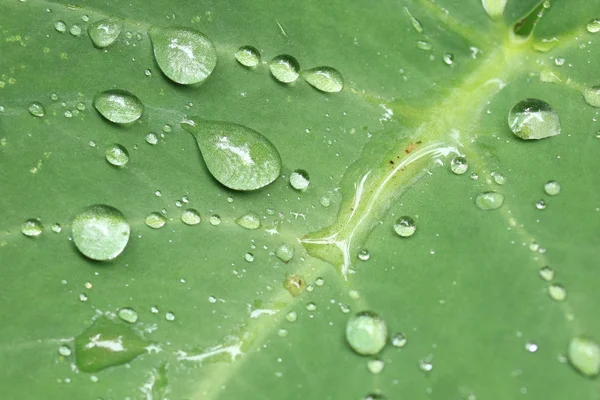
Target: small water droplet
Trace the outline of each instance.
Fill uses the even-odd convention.
[[[371,255],[369,251],[367,249],[363,249],[358,252],[357,256],[361,261],[365,261],[369,260]]]
[[[65,22],[63,21],[56,21],[54,25],[56,31],[63,33],[65,32],[67,27]]]
[[[60,224],[58,223],[53,223],[51,226],[51,231],[55,233],[60,233],[62,230],[62,228]]]
[[[253,254],[249,252],[247,253],[245,253],[244,256],[245,261],[249,262],[249,263],[253,262],[255,258]]]
[[[430,360],[424,359],[426,360],[419,360],[419,367],[421,371],[428,373],[432,371],[433,369],[433,364]]]
[[[550,280],[554,279],[555,274],[554,270],[547,266],[545,266],[541,268],[539,272],[541,278],[547,281],[552,281]]]
[[[182,222],[183,222],[188,225],[196,225],[200,223],[201,221],[201,217],[198,211],[190,208],[183,211],[181,217]]]
[[[363,355],[374,355],[380,352],[386,344],[387,338],[387,326],[385,322],[380,316],[373,312],[369,311],[363,311],[353,316],[348,322],[346,326],[346,339],[351,348],[357,353]]]
[[[561,302],[565,300],[567,296],[567,292],[566,290],[562,285],[558,284],[553,284],[548,287],[548,293],[552,299],[556,301]]]
[[[506,178],[504,175],[498,172],[492,172],[491,175],[495,183],[499,185],[503,185],[505,184],[507,179]]]
[[[282,261],[286,263],[290,261],[293,257],[295,250],[293,246],[288,244],[283,243],[285,244],[282,244],[277,248],[275,253],[278,258]]]
[[[443,57],[443,62],[447,65],[452,65],[454,61],[454,55],[450,53],[445,53]]]
[[[378,374],[382,372],[384,368],[385,364],[382,360],[376,359],[372,359],[374,360],[369,360],[367,363],[367,368],[370,373],[374,374]]]
[[[168,321],[174,321],[175,319],[176,318],[174,313],[172,312],[167,312],[165,315],[165,319]]]
[[[535,203],[535,207],[539,210],[542,210],[546,208],[546,202],[543,200],[539,200]]]
[[[395,232],[401,237],[410,237],[415,233],[416,229],[416,222],[412,217],[408,216],[403,216],[398,218],[395,223],[393,227]]]
[[[166,223],[167,221],[165,217],[160,213],[156,212],[151,212],[145,219],[145,224],[150,227],[154,229],[159,229],[163,227]]]
[[[77,110],[81,111],[85,111],[86,110],[86,106],[85,103],[81,102],[78,102],[76,105]]]
[[[302,72],[302,76],[305,81],[318,90],[325,92],[340,92],[343,88],[344,82],[342,74],[337,70],[331,67],[324,66],[320,66]]]
[[[310,183],[310,178],[308,173],[305,170],[299,169],[292,172],[289,177],[290,185],[295,189],[299,191],[305,191],[308,187]]]
[[[168,124],[164,124],[166,125],[163,125],[162,130],[164,133],[170,133],[172,130],[172,126]]]
[[[258,229],[261,225],[260,218],[257,214],[250,212],[240,217],[235,220],[236,224],[237,224],[242,227],[249,230],[253,230]]]
[[[596,377],[600,372],[600,346],[592,339],[585,337],[575,337],[569,342],[567,354],[570,364],[578,371],[582,374],[588,377]]]
[[[491,19],[499,19],[503,14],[506,6],[507,0],[482,0],[482,5],[485,11]]]
[[[208,297],[208,299],[209,303],[213,304],[216,303],[217,300],[216,297],[211,295],[211,296]]]
[[[394,347],[400,348],[404,347],[407,343],[407,339],[404,333],[396,333],[392,338],[391,342]]]
[[[297,319],[297,314],[295,311],[291,311],[287,313],[285,319],[289,322],[295,322]]]
[[[294,297],[299,295],[304,292],[306,287],[306,283],[303,277],[297,274],[288,274],[285,279],[283,285],[286,290]]]
[[[154,145],[158,143],[158,138],[156,134],[152,132],[149,132],[145,137],[146,142],[149,144]]]
[[[58,352],[60,356],[66,357],[70,356],[72,353],[72,349],[67,345],[60,345],[58,348]]]
[[[127,307],[119,309],[117,314],[120,319],[124,321],[132,324],[138,321],[138,313],[132,308]]]
[[[95,47],[100,48],[106,48],[115,42],[122,30],[122,21],[117,18],[107,18],[92,24],[88,28],[88,34]]]
[[[404,7],[405,14],[407,15],[412,26],[415,31],[419,33],[423,33],[424,30],[420,21],[413,16],[410,12],[407,7]]]
[[[426,41],[420,40],[421,41],[417,41],[416,44],[417,48],[427,51],[431,50],[433,47],[431,43]]]
[[[72,224],[72,235],[74,243],[78,250],[84,255],[89,258],[101,261],[113,259],[123,252],[128,242],[130,234],[130,227],[123,214],[117,209],[107,205],[92,205],[82,210],[75,218]]]
[[[450,164],[451,171],[455,174],[460,175],[465,173],[468,169],[468,163],[466,158],[462,156],[458,156],[453,159]]]
[[[272,59],[269,63],[269,68],[274,78],[283,83],[290,83],[295,81],[299,77],[300,66],[297,60],[293,57],[289,55],[279,55]]]
[[[322,287],[325,283],[324,279],[320,277],[318,277],[315,281],[315,285],[319,287]]]
[[[561,188],[560,184],[556,181],[552,180],[547,182],[544,186],[544,190],[547,195],[554,196],[559,194],[561,189]]]
[[[307,311],[316,311],[317,307],[315,303],[313,302],[308,302],[306,306]]]
[[[82,31],[81,26],[77,25],[79,24],[75,24],[73,25],[72,25],[69,31],[73,36],[80,36]]]
[[[585,102],[591,106],[596,107],[600,107],[600,85],[596,86],[595,86],[584,89],[583,94]]]
[[[541,100],[531,98],[522,101],[513,106],[509,112],[508,117],[508,121],[511,131],[520,138],[528,140],[533,139],[541,139],[561,134],[560,120],[557,113],[549,104]]]
[[[157,190],[154,192],[155,196],[160,197],[162,196],[162,192],[159,190]]]
[[[586,29],[591,33],[595,33],[600,32],[600,18],[596,18],[592,20],[587,24]]]
[[[492,191],[487,191],[489,192],[484,192],[480,194],[476,197],[475,203],[478,208],[485,211],[498,209],[502,206],[504,198],[502,194]]]
[[[282,328],[278,330],[278,336],[280,337],[284,337],[288,336],[288,332],[289,333],[287,329]]]
[[[339,306],[342,313],[346,314],[350,312],[350,306],[346,304],[340,303]]]
[[[144,72],[144,75],[148,77],[150,77],[152,75],[152,71],[150,69],[146,69]]]
[[[112,144],[107,147],[105,152],[105,156],[107,161],[111,164],[115,166],[121,167],[125,165],[129,160],[129,154],[126,148],[119,144]]]
[[[131,123],[137,120],[141,117],[144,110],[144,106],[138,97],[127,91],[121,90],[108,90],[97,94],[93,101],[94,106],[99,113],[108,120],[115,123]]]
[[[154,314],[158,314],[159,310],[156,306],[152,306],[150,310],[152,314],[153,313]]]
[[[329,207],[331,204],[331,199],[327,196],[322,196],[319,201],[322,206],[325,207]]]
[[[216,215],[212,215],[209,219],[209,223],[214,226],[216,226],[220,224],[221,223],[221,219],[220,216],[215,214]]]
[[[554,60],[556,66],[563,66],[565,62],[565,59],[561,57],[556,57]]]
[[[80,293],[79,296],[79,300],[82,302],[86,302],[88,300],[88,296],[84,293]]]
[[[216,48],[210,39],[202,33],[196,30],[185,28],[154,28],[149,31],[153,46],[155,59],[163,73],[174,82],[181,84],[197,84],[208,78],[216,66],[217,58]]]
[[[37,102],[33,102],[29,104],[28,109],[29,113],[34,116],[38,117],[42,117],[45,115],[45,111],[44,107],[41,103]]]
[[[281,159],[279,153],[272,143],[262,134],[247,127],[227,122],[210,121],[195,117],[191,117],[182,122],[181,127],[194,136],[200,149],[206,165],[215,179],[225,186],[231,189],[245,191],[258,189],[271,183],[279,176],[281,169]]]
[[[38,219],[27,219],[21,226],[21,232],[26,236],[31,237],[35,237],[39,236],[42,232],[43,230],[43,226],[40,220]]]
[[[528,342],[525,344],[525,348],[527,352],[533,353],[537,352],[538,348],[538,346],[536,343],[532,342]]]
[[[261,58],[259,50],[254,47],[250,46],[241,46],[235,53],[235,57],[238,62],[244,66],[249,67],[253,67],[257,66],[260,62]]]

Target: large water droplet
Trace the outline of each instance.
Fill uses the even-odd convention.
[[[404,237],[410,237],[415,233],[416,229],[416,225],[415,221],[412,217],[408,216],[402,216],[396,220],[394,226],[394,230],[399,236]]]
[[[489,192],[484,192],[480,194],[476,197],[475,203],[478,208],[482,210],[493,210],[497,209],[501,207],[503,203],[504,197],[502,194],[492,191],[487,191]]]
[[[42,104],[38,102],[33,102],[29,104],[28,109],[31,115],[38,117],[43,117],[45,114],[45,110]]]
[[[503,14],[506,6],[507,0],[482,0],[482,5],[485,11],[489,16],[490,18],[495,19],[499,19]]]
[[[293,57],[289,55],[279,55],[271,60],[269,63],[269,67],[272,74],[278,81],[285,83],[290,83],[295,81],[299,77],[300,66],[297,60]]]
[[[236,219],[235,222],[240,226],[246,229],[252,230],[257,229],[261,226],[260,218],[257,214],[253,213],[248,213]]]
[[[591,33],[595,33],[600,32],[600,18],[596,18],[592,20],[586,25],[586,29]]]
[[[514,134],[520,138],[528,140],[533,139],[541,139],[561,134],[560,120],[557,113],[549,104],[541,100],[529,98],[522,101],[513,106],[508,115],[508,121],[510,128]]]
[[[310,183],[310,178],[308,172],[301,169],[293,171],[290,175],[290,185],[295,189],[301,191],[305,191],[308,187]]]
[[[557,195],[560,193],[561,187],[559,183],[555,181],[552,180],[547,182],[544,186],[544,190],[548,195],[553,196]]]
[[[241,46],[235,53],[235,57],[238,62],[243,65],[247,67],[254,67],[258,65],[261,59],[259,50],[254,47],[250,46]]]
[[[346,338],[351,348],[357,353],[363,355],[374,355],[380,352],[386,344],[387,338],[387,327],[385,322],[380,316],[373,312],[369,311],[363,311],[352,317],[348,322],[346,328]]]
[[[170,28],[166,29],[158,28],[152,28],[149,32],[153,45],[155,58],[161,70],[167,77],[175,82],[182,84],[194,84],[199,83],[207,79],[214,69],[217,61],[217,55],[215,46],[209,38],[199,31],[185,28]]]
[[[279,176],[281,168],[281,159],[278,151],[268,139],[258,132],[244,126],[232,123],[204,120],[197,117],[191,117],[182,122],[181,126],[195,137],[206,164],[213,177],[225,186],[231,189],[245,191],[258,189],[271,183]]]
[[[286,276],[284,283],[284,288],[293,296],[297,296],[302,293],[303,293],[306,287],[306,282],[302,276],[295,274],[290,274]]]
[[[574,368],[582,374],[589,377],[597,376],[600,372],[600,346],[592,339],[584,337],[575,337],[570,341],[567,353],[569,361]]]
[[[108,90],[98,94],[94,99],[94,106],[101,115],[110,121],[116,123],[130,123],[139,119],[144,111],[144,106],[140,99],[130,92],[122,90]]]
[[[97,22],[89,26],[88,33],[95,47],[100,48],[105,48],[114,43],[120,34],[122,29],[122,21],[117,18],[108,18]]]
[[[72,353],[72,349],[67,345],[60,345],[58,348],[58,352],[60,356],[66,357],[70,356]]]
[[[79,370],[86,372],[97,372],[111,366],[121,365],[131,361],[139,355],[145,352],[149,342],[142,337],[129,326],[109,319],[105,317],[100,317],[94,321],[92,325],[82,333],[75,338],[75,342],[76,364]]]
[[[160,213],[156,212],[152,212],[146,217],[145,221],[146,225],[154,229],[159,229],[163,227],[166,223],[166,218]]]
[[[548,287],[548,293],[552,299],[556,301],[561,302],[565,300],[567,296],[567,292],[566,290],[562,285],[558,284],[553,284]]]
[[[183,222],[188,225],[196,225],[200,223],[201,221],[201,217],[198,211],[190,208],[183,211],[181,217],[182,222]]]
[[[133,309],[129,307],[119,309],[117,314],[120,319],[124,321],[130,323],[134,324],[133,323],[137,322],[138,318],[138,313]]]
[[[283,243],[285,244],[282,244],[277,248],[275,253],[278,258],[282,261],[286,263],[290,261],[293,257],[295,250],[293,246],[288,244]]]
[[[303,79],[312,86],[321,91],[326,92],[338,92],[342,90],[344,83],[342,74],[337,70],[331,67],[324,66],[320,66],[302,72]]]
[[[31,237],[35,237],[39,236],[42,232],[43,230],[43,226],[40,220],[38,219],[27,219],[21,226],[21,232],[26,236]]]
[[[552,281],[550,280],[554,279],[555,274],[554,270],[547,266],[545,266],[541,268],[539,272],[541,278],[547,281]]]
[[[82,254],[89,258],[100,261],[113,259],[119,255],[125,248],[128,242],[130,234],[130,226],[121,212],[115,208],[107,205],[92,205],[81,211],[75,218],[72,225],[72,233],[74,244]]]
[[[600,107],[600,85],[596,86],[595,86],[584,89],[583,94],[585,100],[588,105],[595,107]]]
[[[458,156],[453,159],[450,164],[451,170],[454,174],[460,175],[465,173],[468,169],[468,163],[466,158],[461,156]]]
[[[126,148],[119,144],[112,144],[107,147],[105,153],[105,157],[109,163],[115,166],[121,167],[125,165],[129,160],[129,154]]]

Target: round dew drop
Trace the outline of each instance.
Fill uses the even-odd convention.
[[[583,94],[585,102],[591,106],[596,107],[596,108],[600,107],[600,85],[596,86],[584,89]]]
[[[21,226],[21,231],[23,235],[30,237],[36,237],[42,234],[43,229],[43,225],[39,219],[27,219]]]
[[[151,132],[152,133],[148,133],[145,137],[146,142],[151,145],[154,145],[158,143],[158,138],[156,134]]]
[[[598,344],[590,338],[582,337],[575,337],[569,342],[567,354],[570,364],[578,371],[582,374],[588,377],[596,377],[600,372],[600,348]]]
[[[294,171],[290,175],[290,185],[296,190],[301,191],[305,191],[308,187],[310,183],[310,178],[308,173],[305,170],[299,169]]]
[[[400,348],[404,347],[407,343],[407,339],[404,333],[397,333],[392,337],[391,342],[394,347]]]
[[[122,30],[122,23],[120,19],[114,18],[108,18],[90,25],[88,29],[88,34],[95,47],[100,48],[105,48],[113,44],[119,36]]]
[[[558,135],[561,133],[560,121],[557,113],[549,104],[541,100],[528,98],[514,105],[508,113],[508,123],[511,130],[518,137],[525,140],[540,139]]]
[[[216,226],[220,224],[221,223],[221,219],[220,216],[215,214],[216,215],[212,215],[209,219],[209,223],[214,226]]]
[[[33,102],[29,104],[28,109],[29,113],[34,116],[38,117],[42,117],[45,115],[45,111],[44,107],[41,103],[37,102]]]
[[[299,62],[293,57],[289,55],[279,55],[272,59],[269,63],[269,68],[274,78],[280,82],[285,83],[289,83],[293,82],[297,79],[299,75],[300,67]]]
[[[591,20],[587,25],[586,27],[588,32],[593,33],[595,33],[600,32],[600,19],[598,18]]]
[[[139,119],[142,115],[144,110],[144,106],[140,99],[130,92],[122,90],[107,90],[95,96],[93,104],[96,109],[103,117],[112,122],[123,124],[131,123]]]
[[[154,229],[159,229],[163,227],[166,223],[167,222],[165,217],[160,213],[156,212],[152,212],[146,217],[145,222],[146,225]]]
[[[353,316],[348,322],[346,326],[346,339],[351,348],[357,353],[363,355],[374,355],[380,352],[386,344],[387,338],[387,326],[385,322],[380,316],[373,312],[369,311],[363,311]]]
[[[459,156],[454,158],[451,162],[450,166],[451,170],[454,174],[461,175],[465,173],[468,169],[468,163],[466,158],[462,156]]]
[[[340,92],[343,88],[344,82],[342,74],[337,70],[331,67],[322,66],[320,67],[316,67],[302,72],[302,76],[305,81],[315,88],[323,92]]]
[[[401,237],[410,237],[415,233],[416,229],[416,225],[415,221],[412,217],[408,216],[403,216],[398,218],[393,227],[395,232]]]
[[[478,208],[485,211],[493,210],[497,209],[501,207],[503,203],[504,197],[502,194],[493,191],[490,191],[479,194],[476,198],[475,203]]]
[[[385,365],[383,361],[378,359],[373,359],[375,360],[369,360],[367,364],[367,368],[370,373],[374,374],[378,374],[382,372],[384,368]]]
[[[553,181],[548,181],[544,186],[544,190],[547,195],[554,196],[559,194],[561,189],[561,187],[559,183],[555,181],[551,180]]]
[[[56,21],[54,25],[56,31],[63,33],[66,31],[66,23],[62,21]]]
[[[261,225],[260,218],[257,214],[253,213],[248,213],[240,217],[235,220],[236,224],[244,228],[249,230],[253,230],[258,229]]]
[[[124,321],[132,324],[138,321],[138,314],[134,309],[127,307],[120,309],[117,314],[120,319]]]
[[[105,154],[106,160],[112,165],[119,167],[125,166],[129,160],[129,154],[126,148],[119,144],[112,144],[106,149]]]
[[[181,217],[182,222],[183,222],[188,225],[196,225],[200,223],[201,219],[200,215],[198,211],[190,208],[183,211]]]
[[[72,236],[75,245],[80,252],[87,257],[96,260],[102,261],[114,259],[124,250],[128,242],[130,234],[130,227],[123,214],[115,208],[107,205],[92,205],[81,211],[75,218],[72,224]]]
[[[256,67],[260,62],[261,58],[259,50],[254,47],[250,46],[241,46],[235,53],[235,57],[238,62],[242,65],[246,67]]]
[[[370,259],[371,255],[368,249],[363,249],[359,251],[357,255],[358,259],[362,261],[366,261]]]
[[[567,296],[567,292],[566,290],[562,285],[558,284],[553,284],[548,287],[548,293],[552,299],[558,302],[561,302],[565,300]]]
[[[554,279],[555,274],[554,270],[547,266],[543,267],[542,267],[539,272],[541,278],[545,280],[546,281],[550,281]]]
[[[283,243],[285,244],[282,244],[277,248],[275,253],[278,258],[285,263],[287,263],[293,258],[295,250],[293,246],[288,244]]]

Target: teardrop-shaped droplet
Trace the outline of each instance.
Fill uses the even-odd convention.
[[[29,104],[28,109],[31,115],[38,117],[42,117],[45,115],[45,111],[44,107],[41,103],[37,102],[33,102]]]
[[[258,65],[261,58],[259,50],[252,46],[241,46],[235,53],[235,57],[238,62],[244,66],[249,67],[254,67]]]
[[[130,226],[121,212],[115,208],[107,205],[92,205],[81,211],[75,218],[72,225],[72,233],[74,244],[82,254],[89,258],[100,261],[113,259],[119,255],[125,248],[128,242],[130,234]]]
[[[584,89],[583,94],[585,100],[588,105],[595,107],[600,107],[600,85],[596,86],[595,86]]]
[[[488,191],[480,194],[476,197],[475,203],[478,208],[485,211],[498,209],[502,206],[504,198],[502,194],[492,191]]]
[[[529,98],[522,101],[513,106],[508,115],[508,121],[511,131],[520,138],[528,140],[533,139],[541,139],[561,134],[561,128],[559,118],[557,112],[547,103],[541,100]]]
[[[97,22],[89,26],[88,33],[95,47],[100,48],[105,48],[114,43],[119,36],[122,30],[122,22],[120,19],[111,17]]]
[[[600,346],[592,339],[584,337],[575,337],[570,342],[568,348],[568,357],[569,361],[574,368],[582,374],[589,377],[597,376],[600,372]]]
[[[155,59],[163,73],[170,79],[177,83],[184,84],[194,84],[202,82],[210,75],[216,66],[217,58],[216,48],[210,39],[202,33],[196,30],[185,28],[152,28],[149,33],[152,41]]]
[[[332,67],[322,66],[320,67],[316,67],[302,72],[302,76],[307,83],[319,90],[325,92],[338,92],[342,90],[344,83],[342,74],[337,70]]]
[[[112,144],[107,147],[105,153],[105,157],[109,163],[115,166],[121,167],[125,165],[129,160],[129,154],[126,148],[119,144]]]
[[[144,106],[138,97],[128,91],[120,90],[108,90],[98,94],[94,99],[94,106],[100,114],[108,120],[115,123],[130,123],[139,119],[144,111]]]
[[[183,222],[188,225],[196,225],[200,223],[201,222],[201,218],[200,213],[196,210],[191,208],[183,211],[181,217],[182,222]]]
[[[259,189],[271,183],[280,175],[281,165],[281,159],[279,153],[272,143],[260,133],[242,125],[226,122],[204,120],[198,117],[191,117],[182,122],[180,126],[195,137],[205,162],[211,174],[222,184],[231,189],[243,191]]]
[[[506,6],[507,0],[482,0],[482,5],[485,11],[491,19],[499,19],[503,14]]]
[[[288,244],[283,243],[285,244],[282,244],[277,248],[275,253],[278,258],[282,261],[286,263],[290,261],[293,257],[295,250],[293,246]]]
[[[21,232],[26,236],[31,237],[35,237],[39,236],[42,232],[43,230],[43,226],[40,220],[38,219],[27,219],[21,226]]]
[[[299,62],[293,57],[289,55],[279,55],[272,59],[269,63],[269,67],[272,74],[278,81],[285,83],[289,83],[293,82],[297,79],[299,75],[300,67]]]
[[[346,339],[352,349],[357,353],[363,355],[374,355],[380,352],[386,344],[388,332],[386,322],[377,314],[370,311],[364,311],[357,314],[350,319],[346,326]]]
[[[150,343],[142,337],[130,326],[114,321],[102,316],[95,320],[91,326],[79,335],[75,337],[75,344],[76,364],[79,370],[86,372],[97,372],[106,368],[113,366],[121,365],[131,361],[139,355],[146,352],[146,348]]]
[[[235,222],[240,226],[246,229],[251,230],[258,229],[261,225],[260,218],[257,214],[253,213],[250,212],[236,219]]]

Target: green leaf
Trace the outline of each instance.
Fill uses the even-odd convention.
[[[413,0],[369,2],[212,2],[183,0],[175,3],[151,1],[63,3],[29,0],[2,3],[0,17],[0,163],[2,168],[0,258],[3,264],[0,397],[8,399],[120,398],[143,399],[361,399],[367,397],[453,399],[598,399],[599,286],[600,176],[596,171],[600,154],[597,96],[600,35],[587,25],[600,17],[600,4],[588,0],[508,1],[501,16],[490,17],[480,1]],[[263,143],[261,156],[282,161],[267,178],[237,164],[225,179],[228,160],[210,153],[179,125],[190,115],[240,128],[239,144]],[[77,214],[96,203],[112,207],[125,217],[131,232],[125,248],[100,262],[83,257],[77,246]],[[547,102],[557,114],[562,134],[528,142],[511,133],[509,111],[525,98]],[[301,78],[285,84],[271,74],[270,61],[287,54],[299,62],[285,76],[320,65],[334,67],[343,76],[343,89],[334,93],[321,92]],[[362,311],[378,315],[387,328],[387,342],[377,355],[360,356],[345,338],[348,320]],[[143,115],[131,123],[113,123],[94,109],[94,98],[106,90],[133,93],[143,105]],[[110,46],[100,49],[88,38],[89,27],[108,19],[122,22],[122,32]],[[107,353],[111,345],[93,333],[100,321],[118,333],[106,336],[112,344],[129,336],[135,354]],[[106,161],[106,150],[116,143],[128,152],[128,162],[118,168]],[[249,68],[234,56],[244,45],[255,49]],[[110,232],[98,229],[94,237],[114,239]],[[256,229],[244,229],[249,214]],[[191,45],[189,53],[169,44]],[[499,203],[486,192],[503,196]]]

